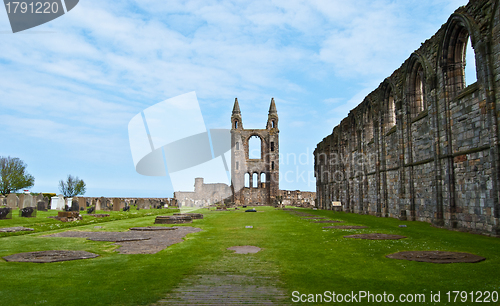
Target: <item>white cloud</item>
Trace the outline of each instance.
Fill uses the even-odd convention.
[[[172,1],[167,4],[161,0],[143,0],[136,2],[112,2],[89,0],[82,1],[69,13],[24,35],[2,34],[0,61],[0,106],[3,110],[0,121],[3,143],[16,142],[20,139],[43,139],[48,145],[61,143],[60,139],[70,139],[69,144],[86,147],[97,154],[84,152],[74,155],[73,163],[92,158],[98,164],[104,151],[111,158],[117,154],[125,167],[132,167],[126,132],[128,121],[136,114],[147,107],[169,98],[196,90],[208,127],[227,127],[234,97],[239,97],[245,127],[264,127],[270,98],[276,97],[282,127],[298,132],[281,140],[309,143],[324,131],[323,124],[329,130],[336,124],[388,75],[401,64],[420,43],[431,36],[448,17],[452,10],[465,2],[457,0],[417,1],[362,0],[358,1],[286,0],[238,2],[208,0]],[[329,85],[350,78],[354,88],[343,88],[333,91]],[[9,29],[4,21],[2,30]],[[347,92],[359,92],[352,97]],[[3,151],[8,152],[10,148],[4,146]],[[43,35],[41,31],[53,31]]]

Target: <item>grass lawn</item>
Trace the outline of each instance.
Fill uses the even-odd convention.
[[[0,258],[0,305],[147,305],[162,299],[183,279],[189,275],[227,273],[268,276],[277,280],[276,284],[289,294],[291,305],[293,296],[313,294],[322,294],[327,291],[342,295],[364,291],[374,294],[393,294],[397,300],[400,294],[424,294],[426,303],[412,303],[431,306],[430,295],[441,291],[441,305],[470,305],[470,291],[477,299],[477,292],[500,292],[500,239],[434,228],[425,223],[325,211],[300,210],[346,222],[340,225],[363,225],[369,228],[356,230],[322,229],[329,224],[314,223],[287,212],[269,207],[257,207],[258,213],[245,213],[241,210],[222,212],[199,210],[206,217],[185,226],[200,227],[203,231],[189,235],[181,242],[153,255],[126,255],[117,253],[111,242],[99,242],[76,238],[46,238],[40,236],[60,231],[40,224],[32,225],[39,220],[27,219],[25,224],[13,224],[15,220],[0,220],[0,227],[19,226],[39,227],[36,233],[0,237],[0,257],[21,252],[49,250],[84,250],[102,255],[94,259],[42,264],[6,262]],[[412,250],[435,250],[468,252],[488,258],[480,263],[437,264],[405,261],[385,258],[387,254]],[[155,215],[143,216],[99,223],[102,228],[95,228],[95,223],[74,224],[71,230],[124,231],[133,226],[148,226],[153,224]],[[378,241],[342,238],[343,236],[358,233],[382,233],[405,235],[407,239]],[[225,249],[238,245],[252,245],[263,248],[258,254],[239,255]],[[460,303],[460,295],[454,303],[447,303],[447,291],[464,291],[468,293],[468,302]],[[378,303],[366,303],[366,299],[357,305],[370,305]],[[399,228],[399,224],[406,224],[407,228]],[[141,210],[144,214],[156,211]],[[499,302],[486,304],[499,306]],[[456,294],[450,293],[451,301]],[[248,224],[254,228],[245,228]]]

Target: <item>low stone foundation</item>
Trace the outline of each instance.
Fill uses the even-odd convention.
[[[188,223],[192,223],[192,219],[193,220],[191,216],[183,215],[179,215],[177,216],[157,216],[155,220],[155,224],[177,224]]]

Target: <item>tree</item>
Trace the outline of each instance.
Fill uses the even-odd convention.
[[[26,172],[27,165],[22,161],[18,158],[13,158],[9,156],[7,157],[0,157],[0,193],[4,194],[9,194],[25,188],[31,188],[34,184],[35,179],[32,175]]]
[[[81,195],[85,194],[86,190],[86,185],[84,181],[79,179],[78,177],[73,177],[72,175],[68,175],[67,180],[65,181],[61,180],[59,183],[59,189],[65,197],[73,197],[77,195]]]

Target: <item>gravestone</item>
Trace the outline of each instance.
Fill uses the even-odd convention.
[[[56,209],[60,210],[64,210],[65,204],[65,200],[63,195],[61,194],[59,194],[58,197],[59,198],[58,203],[58,208]]]
[[[98,210],[102,210],[101,204],[101,200],[99,199],[97,199],[95,204],[95,208],[96,212]]]
[[[52,197],[51,200],[51,209],[56,210],[64,210],[65,203],[64,196],[61,194],[56,197]]]
[[[28,218],[32,217],[36,217],[36,210],[32,207],[27,207],[20,209],[19,214],[20,217],[28,217]]]
[[[7,197],[7,207],[14,209],[14,208],[18,207],[19,198],[18,198],[16,194],[9,194]]]
[[[35,204],[39,202],[40,201],[44,201],[44,198],[42,194],[40,192],[33,200],[33,204]]]
[[[79,210],[79,206],[80,208],[78,200],[76,198],[72,200],[71,205],[71,211],[74,212],[76,211],[77,213]]]
[[[102,210],[106,210],[108,209],[108,205],[107,202],[108,202],[107,198],[103,197],[102,197],[98,200],[100,201],[101,209]]]
[[[73,198],[66,198],[65,205],[67,205],[67,207],[71,208],[72,206],[72,202]]]
[[[22,206],[19,207],[21,208],[34,207],[33,202],[33,196],[30,194],[25,194],[23,199]],[[21,205],[21,201],[20,204]]]
[[[118,198],[113,198],[113,211],[120,211],[121,209],[121,200]]]
[[[59,198],[55,196],[56,197],[51,197],[50,208],[51,209],[56,210],[58,205],[58,202]]]
[[[82,197],[78,197],[78,201],[80,209],[81,208],[86,209],[87,205],[87,201],[86,198]]]
[[[21,209],[22,209],[24,204],[24,200],[25,194],[21,194],[19,197],[19,200],[17,206],[18,207]]]
[[[37,203],[37,207],[36,205],[38,211],[47,211],[46,202],[44,201],[38,201]]]
[[[6,206],[6,200],[5,196],[1,195],[0,196],[0,206]]]
[[[144,198],[138,200],[138,202],[137,207],[141,209],[150,209],[151,204],[149,199],[142,199]]]
[[[142,208],[144,204],[142,203],[144,203],[144,199],[137,199],[136,203],[137,207],[137,209],[138,209]]]
[[[4,207],[0,208],[0,219],[12,219],[12,209],[9,207]]]

